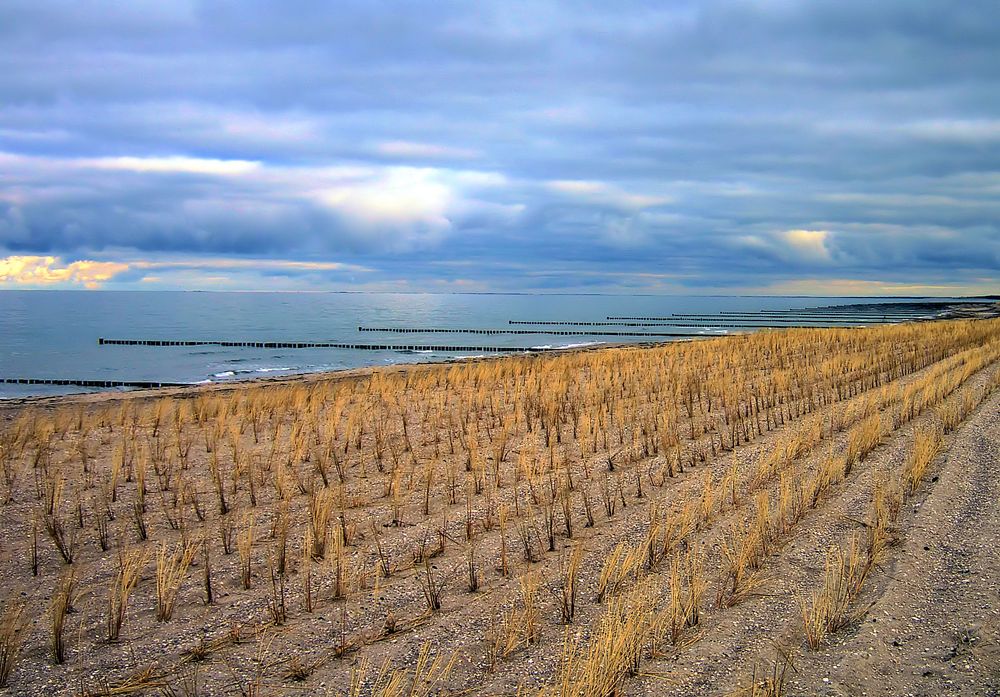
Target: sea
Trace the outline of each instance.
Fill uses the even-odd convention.
[[[96,380],[130,382],[224,383],[237,380],[406,363],[455,360],[489,354],[481,349],[499,346],[537,350],[614,343],[660,341],[754,330],[760,323],[744,322],[743,316],[725,317],[725,313],[792,310],[858,303],[916,302],[920,299],[815,297],[601,295],[585,294],[449,294],[317,292],[211,292],[0,290],[0,379]],[[409,346],[405,348],[260,348],[211,345],[177,346],[100,345],[99,339],[123,340],[259,342]],[[0,384],[0,399],[88,392],[94,389],[72,385]],[[609,317],[677,319],[670,327],[582,326],[571,322],[607,322]],[[361,327],[380,329],[488,329],[538,331],[530,334],[414,333],[360,331]],[[684,334],[680,337],[608,336],[589,332],[616,332]],[[802,323],[852,323],[849,314],[844,319],[818,320],[807,317]],[[558,324],[523,325],[510,322],[553,322]],[[556,331],[582,332],[565,335],[546,333]],[[673,318],[684,313],[698,318]]]

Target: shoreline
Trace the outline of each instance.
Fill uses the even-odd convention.
[[[761,328],[722,334],[708,334],[654,341],[628,342],[606,342],[550,348],[532,353],[502,353],[416,362],[406,362],[270,376],[249,377],[219,382],[204,382],[154,388],[126,388],[121,391],[108,390],[49,395],[0,397],[0,413],[33,407],[51,408],[75,404],[89,404],[127,399],[150,399],[162,397],[189,398],[208,392],[227,392],[252,387],[356,379],[378,372],[407,372],[422,367],[436,367],[482,361],[519,357],[538,357],[547,355],[622,348],[648,348],[672,344],[725,338],[763,331],[780,332],[808,329],[845,328],[834,326]],[[983,320],[1000,317],[1000,303],[996,302],[975,303],[968,311],[951,309],[934,318],[919,321],[932,322]],[[871,307],[882,303],[858,303],[842,307]],[[859,328],[871,328],[883,325],[871,324]],[[933,302],[916,304],[939,305]],[[915,304],[901,303],[910,307]]]
[[[0,398],[0,413],[34,407],[55,408],[78,404],[85,405],[122,400],[143,400],[167,397],[184,399],[193,398],[206,393],[225,393],[249,388],[324,382],[338,382],[366,377],[377,372],[406,373],[419,369],[516,358],[540,358],[546,356],[628,348],[651,348],[678,343],[685,343],[697,339],[676,339],[671,341],[614,343],[605,343],[549,349],[533,353],[487,355],[418,362],[401,362],[392,364],[318,371],[275,376],[250,377],[222,382],[193,383],[184,385],[156,388],[127,389],[123,391],[110,390],[53,395]],[[739,335],[729,334],[701,337],[696,340],[720,339]]]

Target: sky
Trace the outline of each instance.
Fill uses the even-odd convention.
[[[685,294],[950,295],[1000,292],[1000,18],[995,1],[709,0],[702,2],[399,1],[3,0],[0,4],[0,288],[593,292]]]

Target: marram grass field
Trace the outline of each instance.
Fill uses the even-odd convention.
[[[1000,320],[930,322],[850,329],[792,329],[681,343],[400,368],[215,390],[45,401],[0,411],[0,694],[153,695],[281,694],[392,695],[501,694],[603,697],[707,690],[757,695],[782,695],[798,654],[822,651],[865,613],[867,591],[909,523],[911,499],[927,488],[956,431],[1000,385]],[[777,574],[791,539],[835,539],[814,549],[818,562],[789,580]],[[848,487],[865,487],[864,508],[836,528],[822,529]],[[699,674],[699,660],[723,649],[730,658],[726,676]],[[757,617],[753,632],[733,629],[744,616]]]

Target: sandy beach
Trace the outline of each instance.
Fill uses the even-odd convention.
[[[964,320],[854,329],[783,330],[688,342],[358,370],[232,384],[10,401],[0,404],[0,611],[5,612],[0,657],[9,656],[4,694],[338,694],[820,694],[985,693],[998,685],[998,617],[995,434],[1000,407],[1000,320]]]

